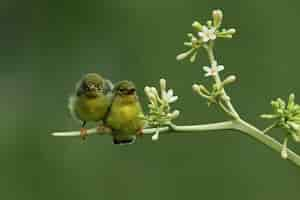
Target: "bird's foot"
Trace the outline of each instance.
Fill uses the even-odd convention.
[[[138,129],[136,133],[136,135],[142,137],[144,135],[142,127],[141,129]]]
[[[87,133],[87,129],[85,128],[81,128],[80,131],[80,136],[83,142],[84,141],[85,141],[88,135]]]
[[[102,134],[100,135],[107,134],[111,134],[112,133],[112,129],[110,127],[103,125],[99,125],[97,128],[97,130],[98,134]]]

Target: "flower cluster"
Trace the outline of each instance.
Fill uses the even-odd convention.
[[[144,90],[150,102],[148,105],[149,110],[149,114],[144,117],[145,120],[150,127],[155,127],[157,128],[164,125],[170,125],[171,121],[179,116],[180,112],[177,110],[172,111],[170,105],[170,104],[175,102],[178,98],[178,96],[174,96],[174,93],[172,89],[167,90],[166,85],[166,80],[164,79],[160,79],[160,95],[158,91],[155,87],[150,87],[146,86]],[[153,135],[152,139],[156,141],[159,137],[159,132],[158,131]]]
[[[206,48],[208,43],[217,39],[218,38],[232,38],[232,36],[236,31],[236,30],[232,28],[228,29],[224,29],[220,30],[220,27],[222,23],[223,17],[223,12],[220,10],[215,10],[212,12],[212,16],[213,20],[208,20],[206,24],[207,25],[202,25],[201,23],[197,21],[193,22],[192,26],[195,30],[197,34],[189,33],[188,34],[189,39],[190,37],[190,42],[185,42],[184,45],[189,47],[191,48],[187,51],[178,55],[176,60],[182,60],[190,56],[190,62],[194,62],[197,56],[197,50],[201,47],[202,47]]]
[[[204,85],[195,84],[194,83],[192,87],[195,92],[201,96],[208,100],[209,105],[212,103],[216,103],[220,100],[219,97],[222,96],[224,86],[235,82],[236,80],[236,76],[232,75],[230,75],[224,79],[220,84],[214,83],[210,92]],[[224,68],[224,66],[220,65],[219,66],[215,65],[210,68],[208,67],[204,67],[204,69],[207,73],[206,72],[205,76],[213,76],[219,71],[223,70]]]
[[[283,145],[282,153],[282,157],[285,158],[287,157],[287,141],[290,135],[296,142],[300,142],[300,105],[296,104],[295,101],[295,96],[294,94],[290,94],[289,98],[287,103],[283,100],[279,98],[275,101],[271,101],[272,109],[273,107],[273,113],[271,114],[265,114],[261,115],[262,118],[275,120],[273,126],[274,127],[278,127],[282,128],[287,131],[286,132],[285,139]]]

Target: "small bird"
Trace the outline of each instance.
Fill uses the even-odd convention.
[[[145,124],[144,120],[142,119],[143,113],[136,91],[135,85],[129,81],[125,80],[117,83],[114,88],[113,93],[113,97],[111,106],[105,121],[106,126],[112,129],[113,143],[116,144],[129,144],[133,143],[136,139],[136,135],[142,134],[142,129]]]
[[[68,107],[73,118],[79,120],[82,124],[80,131],[80,135],[83,140],[87,137],[87,131],[85,128],[86,123],[91,121],[98,122],[104,119],[111,104],[112,96],[112,92],[113,86],[110,81],[105,79],[100,75],[96,73],[89,73],[84,75],[82,79],[76,84],[75,93],[69,98],[69,102]]]

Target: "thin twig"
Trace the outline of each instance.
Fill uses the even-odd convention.
[[[224,121],[226,122],[222,122],[207,124],[200,125],[182,126],[178,126],[174,125],[163,127],[158,128],[158,129],[160,133],[172,131],[177,132],[205,131],[216,130],[233,129],[233,122],[231,121]],[[54,132],[50,134],[53,136],[66,136],[64,137],[73,136],[80,136],[80,131],[67,131],[65,132]],[[148,135],[154,134],[157,130],[157,128],[146,128],[142,130],[143,134]],[[103,135],[103,133],[99,133],[97,128],[87,129],[87,134],[90,135],[94,135],[98,134],[99,135]]]
[[[278,124],[279,123],[275,122],[273,123],[269,126],[265,128],[262,132],[265,134],[271,130],[271,129],[275,128]]]

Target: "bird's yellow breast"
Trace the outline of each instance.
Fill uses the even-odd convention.
[[[102,97],[90,98],[82,97],[77,100],[75,108],[75,111],[79,118],[84,121],[98,121],[103,119],[107,111],[109,106],[109,102],[107,98],[104,96]]]
[[[125,106],[121,107],[119,112],[121,119],[122,117],[124,121],[129,121],[136,118],[138,114],[139,110],[138,110],[137,106]]]
[[[142,128],[144,123],[139,116],[143,114],[140,104],[137,101],[126,104],[125,104],[117,99],[116,98],[114,102],[112,105],[107,121],[108,125],[112,127],[113,129],[121,131],[121,133],[126,134],[135,134],[137,130],[141,129]]]

